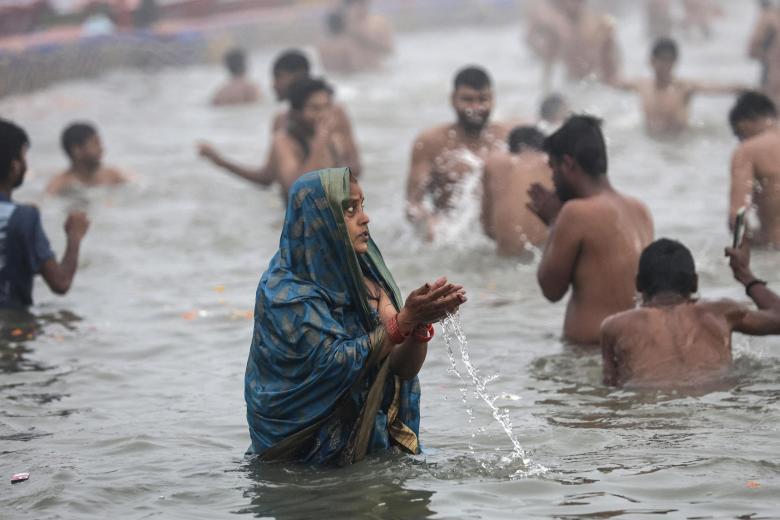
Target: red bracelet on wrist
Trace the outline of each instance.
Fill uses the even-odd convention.
[[[424,324],[417,327],[414,331],[413,338],[416,342],[421,343],[428,343],[434,337],[435,333],[434,328],[432,324]]]
[[[403,343],[407,339],[408,335],[403,333],[400,329],[398,325],[398,313],[389,320],[385,326],[390,340],[392,343],[397,345]]]

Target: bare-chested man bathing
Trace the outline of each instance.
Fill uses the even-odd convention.
[[[456,122],[428,129],[418,136],[413,145],[410,170],[407,183],[407,218],[421,229],[428,240],[435,238],[436,226],[443,215],[454,208],[456,195],[466,179],[473,175],[481,176],[485,161],[492,152],[506,149],[507,129],[502,125],[488,122],[495,102],[490,78],[482,68],[472,66],[460,70],[455,77],[451,102],[457,117]]]
[[[223,61],[230,77],[228,81],[218,89],[212,98],[211,104],[215,106],[220,106],[246,104],[254,103],[260,101],[262,97],[260,89],[257,84],[247,77],[246,53],[241,49],[235,48],[227,52],[224,56]]]
[[[650,63],[654,73],[654,78],[630,81],[615,80],[611,84],[617,88],[634,91],[639,94],[644,115],[646,131],[651,135],[657,137],[675,136],[689,127],[689,106],[695,94],[735,94],[748,88],[741,85],[725,85],[709,84],[702,82],[681,80],[675,77],[674,68],[678,59],[678,46],[674,40],[667,38],[659,38],[652,47]]]
[[[735,134],[741,141],[733,154],[731,166],[731,178],[729,224],[732,229],[738,210],[744,206],[755,206],[761,229],[753,230],[752,242],[757,245],[780,247],[780,133],[776,108],[770,99],[762,93],[748,92],[740,96],[730,114],[730,123]]]
[[[497,152],[486,161],[483,182],[482,224],[487,235],[496,241],[497,249],[499,255],[532,259],[533,255],[527,245],[539,246],[547,239],[547,228],[527,207],[529,190],[531,185],[538,183],[549,189],[553,188],[551,175],[546,155],[542,150],[545,135],[533,127],[522,126],[513,129],[508,138],[509,152]]]
[[[608,316],[633,307],[634,281],[640,253],[653,239],[653,219],[644,203],[615,191],[607,176],[607,152],[599,120],[588,116],[573,116],[555,133],[546,139],[544,147],[553,173],[555,194],[538,184],[531,187],[531,208],[551,230],[537,274],[539,284],[545,297],[554,302],[561,300],[571,287],[572,293],[568,303],[563,332],[565,340],[578,344],[598,344],[601,322]]]
[[[530,14],[526,40],[531,50],[544,62],[543,90],[550,89],[554,63],[562,61],[569,81],[578,81],[590,78],[607,81],[616,76],[619,68],[619,51],[615,37],[614,24],[610,17],[594,13],[588,8],[586,0],[552,0],[548,2],[540,2]]]
[[[118,169],[102,164],[103,152],[102,140],[95,127],[91,123],[78,122],[70,125],[62,132],[61,143],[63,150],[68,157],[70,164],[66,170],[53,178],[46,188],[46,192],[51,195],[56,195],[78,187],[109,186],[121,184],[128,180]]]
[[[221,168],[251,182],[264,186],[269,186],[275,182],[282,182],[282,174],[277,170],[278,160],[275,156],[273,143],[277,132],[285,132],[290,112],[286,110],[275,116],[272,125],[272,145],[269,150],[266,164],[258,168],[242,166],[226,158],[210,144],[202,142],[199,146],[199,154]],[[273,67],[273,88],[279,101],[288,100],[290,87],[300,80],[310,78],[310,63],[302,52],[295,50],[289,50],[282,53],[275,61]],[[347,166],[354,175],[359,176],[361,171],[359,153],[353,137],[351,124],[344,108],[338,104],[334,104],[332,113],[333,123],[332,131],[338,133],[343,144],[343,163],[331,166]]]
[[[746,289],[747,295],[757,304],[758,311],[732,300],[697,300],[692,296],[698,290],[698,281],[693,258],[689,250],[678,242],[662,238],[647,247],[640,258],[636,287],[642,295],[642,307],[623,312],[604,320],[601,336],[604,384],[637,388],[668,388],[709,386],[722,380],[732,366],[731,336],[733,332],[755,335],[780,334],[780,298],[767,287],[765,282],[756,278],[749,268],[749,247],[745,240],[739,250],[727,249],[734,276]]]

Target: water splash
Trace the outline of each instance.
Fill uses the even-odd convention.
[[[500,395],[491,395],[487,388],[490,383],[498,378],[498,374],[485,377],[480,376],[479,371],[470,361],[467,338],[463,332],[459,314],[447,314],[445,319],[441,322],[444,340],[450,361],[450,372],[465,382],[465,378],[459,370],[452,347],[457,340],[459,346],[460,360],[465,368],[474,387],[474,395],[480,398],[489,408],[493,417],[500,425],[512,444],[513,448],[512,454],[503,461],[504,463],[521,462],[523,467],[512,474],[509,478],[520,478],[540,474],[546,472],[547,468],[533,462],[521,445],[513,431],[511,419],[507,408],[500,408],[495,404]],[[465,384],[459,387],[470,424],[474,419],[473,411],[467,401],[467,388]],[[474,447],[470,446],[471,451]],[[484,431],[483,427],[480,431]]]

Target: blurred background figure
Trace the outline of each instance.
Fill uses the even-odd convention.
[[[345,29],[347,35],[366,53],[368,62],[379,62],[394,51],[394,39],[392,27],[387,19],[380,15],[371,13],[371,0],[343,0],[343,6]]]
[[[565,98],[560,93],[552,93],[544,98],[540,105],[538,119],[537,127],[544,133],[550,134],[559,128],[565,121],[570,116],[571,110]]]
[[[531,10],[526,35],[526,42],[530,48],[543,62],[543,74],[542,85],[545,92],[551,89],[555,63],[560,62],[564,68],[568,81],[594,80],[607,81],[615,76],[619,69],[620,54],[616,38],[614,19],[609,16],[599,14],[590,9],[586,0],[552,0],[539,3]]]
[[[68,168],[51,180],[46,190],[48,194],[57,195],[81,187],[90,187],[104,185],[116,185],[126,182],[127,178],[117,169],[102,165],[103,151],[102,141],[96,129],[91,123],[77,122],[69,125],[63,132],[61,136],[61,142],[62,148],[70,162]]]
[[[260,101],[262,97],[259,86],[254,82],[247,78],[247,72],[246,55],[243,49],[235,48],[227,52],[224,56],[223,61],[229,75],[228,81],[217,90],[211,101],[212,105],[217,106],[232,105],[254,103]]]
[[[661,37],[671,37],[674,29],[674,22],[672,10],[673,4],[672,0],[646,0],[646,13],[647,33],[650,40],[655,40]]]
[[[141,0],[133,13],[133,24],[136,29],[151,29],[157,22],[160,17],[160,9],[157,0]]]
[[[715,20],[723,14],[722,10],[715,0],[682,0],[683,9],[684,11],[683,28],[689,36],[694,36],[698,35],[708,40],[712,35],[712,26]]]
[[[340,10],[330,12],[327,18],[327,32],[325,36],[317,45],[317,50],[320,62],[326,72],[336,74],[350,74],[378,66],[379,62],[375,52],[365,52],[360,44],[346,32],[344,13]]]
[[[760,7],[759,17],[750,36],[748,52],[749,56],[760,63],[761,67],[760,78],[760,86],[773,100],[777,104],[780,100],[780,43],[778,36],[780,29],[780,8],[770,1],[764,0],[758,2]]]

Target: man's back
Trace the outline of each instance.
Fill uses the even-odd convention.
[[[652,218],[644,203],[611,190],[596,196],[569,201],[564,206],[556,226],[571,226],[578,239],[578,252],[572,278],[573,291],[567,309],[564,334],[567,339],[576,343],[598,343],[600,325],[606,317],[633,307],[635,291],[634,286],[639,257],[643,249],[653,240]]]
[[[780,130],[772,128],[742,143],[735,152],[732,165],[732,198],[731,207],[732,215],[752,194],[752,201],[756,205],[761,226],[761,233],[756,237],[758,242],[780,247]]]
[[[741,306],[729,300],[696,302],[689,300],[675,305],[648,306],[620,313],[606,320],[602,328],[602,349],[604,360],[604,378],[606,384],[631,387],[671,387],[696,386],[720,380],[732,365],[731,340],[732,327],[727,317],[730,312],[740,312]]]
[[[486,162],[484,175],[483,212],[483,223],[486,233],[496,240],[499,254],[510,256],[521,256],[527,254],[526,245],[531,244],[537,246],[543,243],[547,236],[547,227],[525,206],[529,201],[528,190],[532,184],[538,183],[552,190],[552,174],[547,163],[547,155],[538,151],[526,150],[519,154],[497,153]]]

